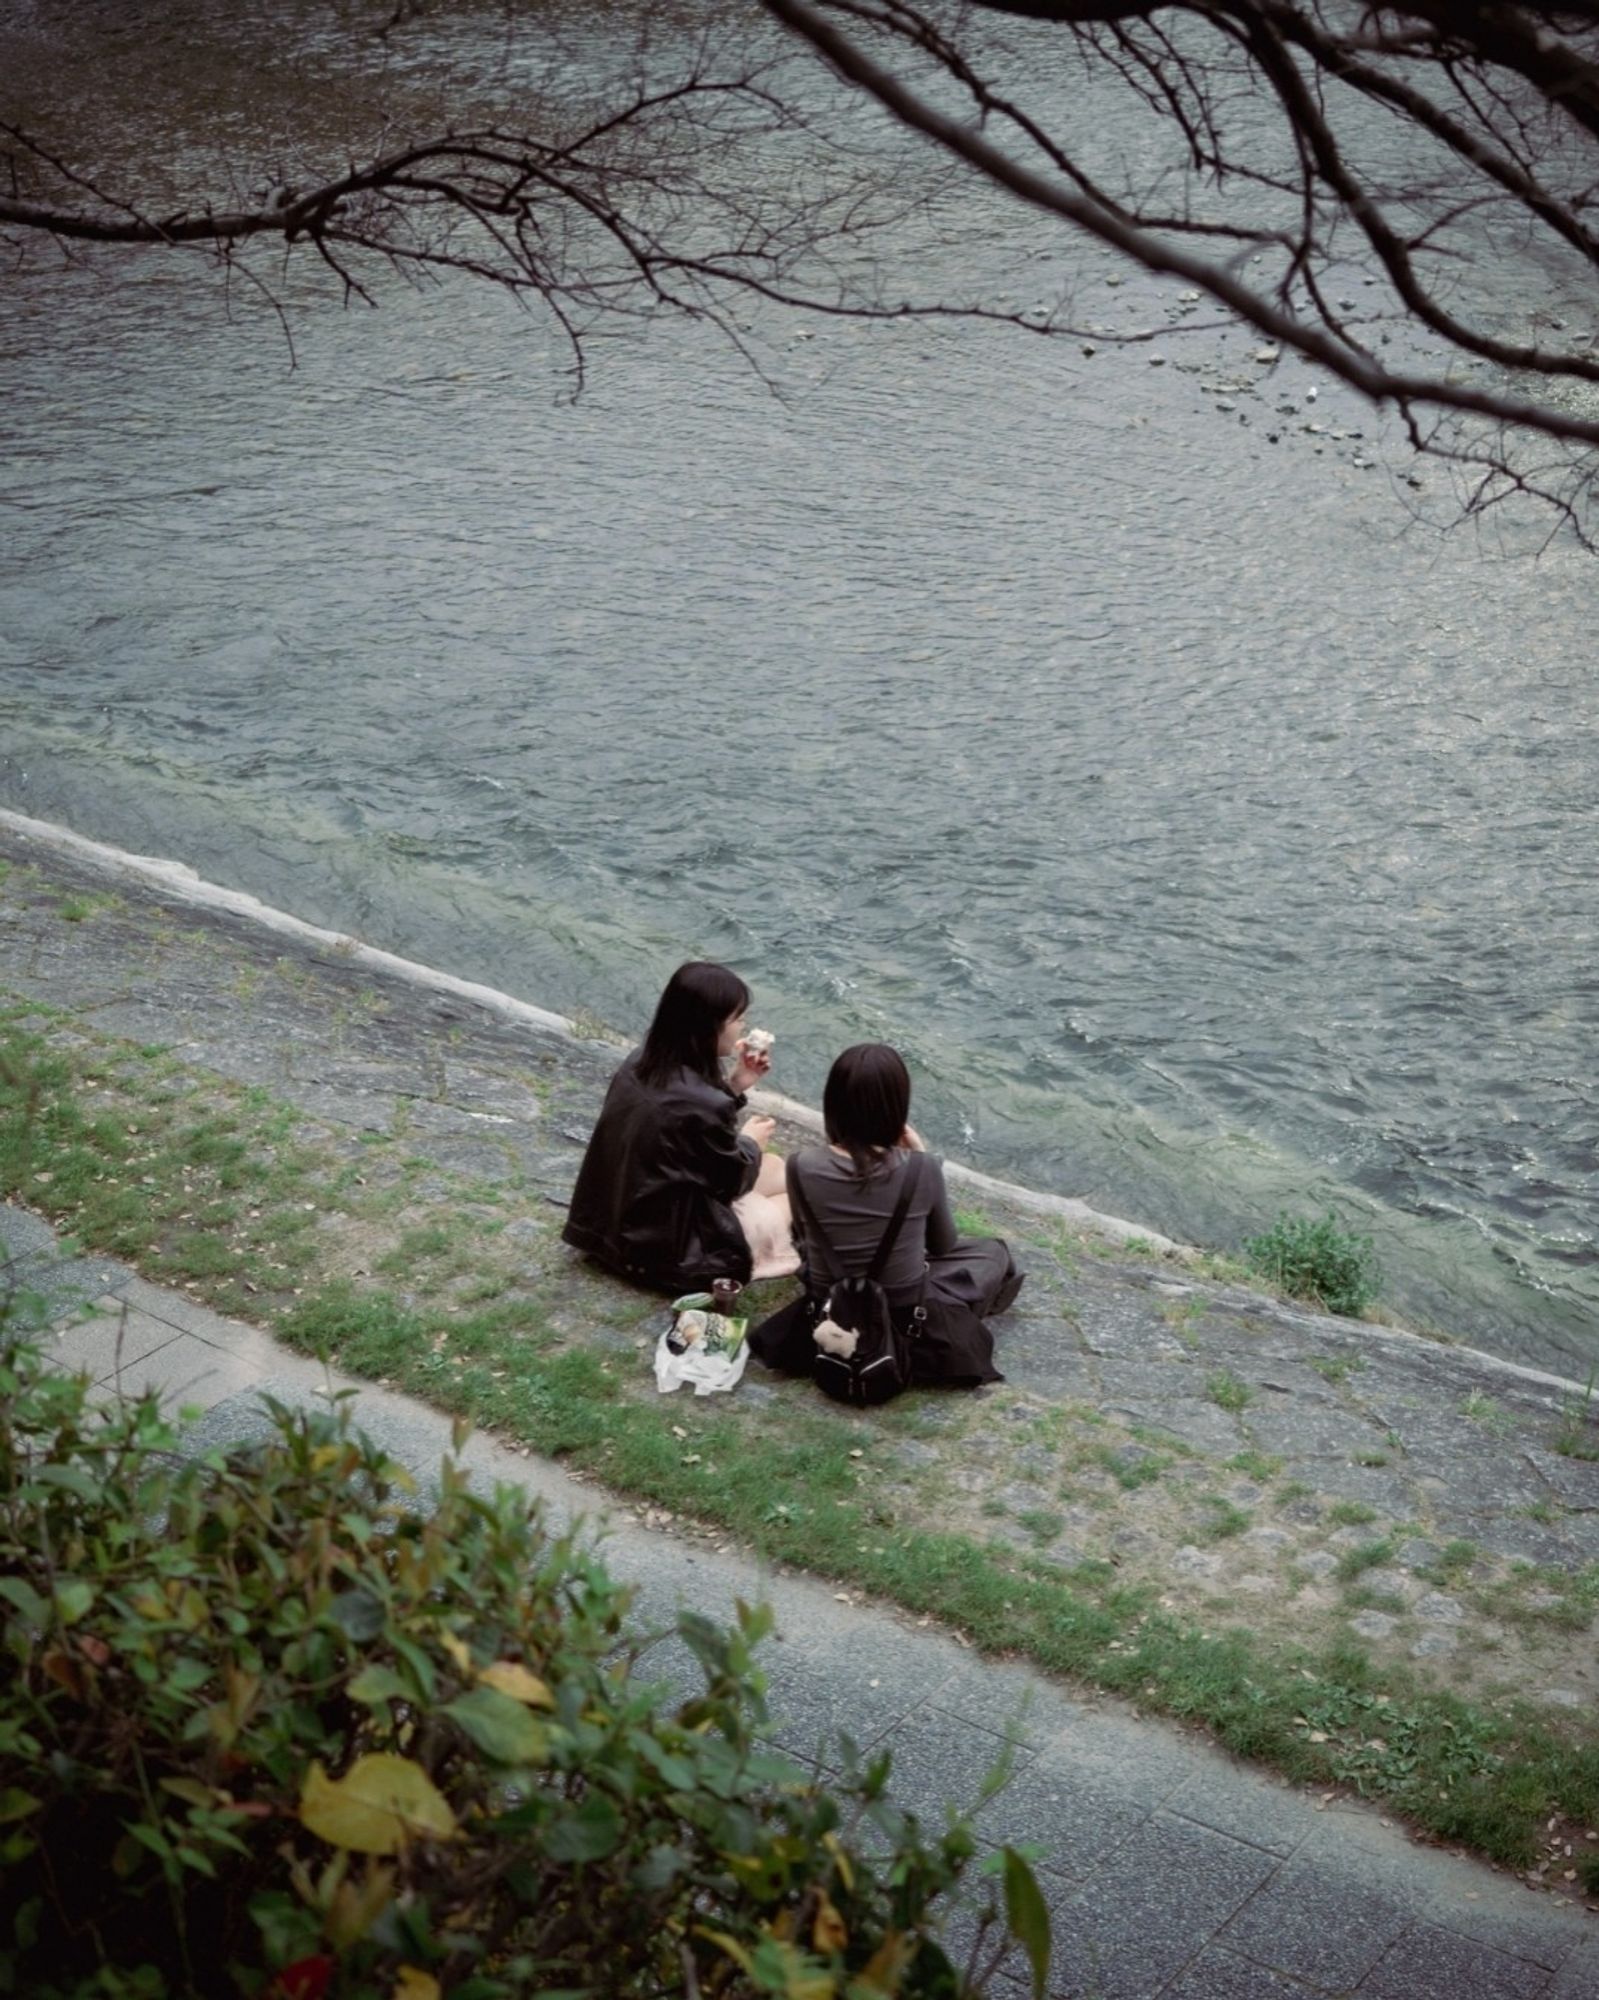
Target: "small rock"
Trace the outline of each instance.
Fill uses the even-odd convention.
[[[1153,354],[1148,357],[1148,364],[1152,367],[1162,367],[1166,365],[1166,359],[1163,355]]]
[[[1562,1688],[1548,1688],[1538,1693],[1534,1698],[1548,1705],[1568,1709],[1579,1709],[1588,1705],[1588,1698],[1575,1691]]]
[[[1270,1549],[1281,1549],[1290,1545],[1293,1539],[1283,1530],[1263,1526],[1248,1530],[1243,1539],[1260,1547]]]
[[[1313,1551],[1300,1558],[1297,1566],[1310,1576],[1319,1578],[1331,1575],[1337,1569],[1337,1559],[1325,1551]]]
[[[1431,1622],[1460,1623],[1466,1618],[1464,1608],[1457,1599],[1440,1592],[1431,1592],[1417,1601],[1415,1607],[1416,1615]]]
[[[1279,350],[1275,345],[1257,350],[1253,356],[1255,362],[1262,365],[1273,363],[1279,358]]]
[[[1091,343],[1082,343],[1080,352],[1087,358],[1093,358],[1097,352],[1096,346]]]
[[[1410,1649],[1411,1657],[1419,1659],[1443,1657],[1453,1653],[1458,1647],[1458,1638],[1454,1633],[1446,1631],[1433,1631],[1424,1635]]]
[[[1424,1539],[1412,1538],[1401,1543],[1396,1553],[1396,1561],[1406,1569],[1416,1569],[1428,1567],[1437,1561],[1439,1550],[1435,1544]]]
[[[1391,1636],[1397,1622],[1393,1616],[1368,1608],[1358,1613],[1352,1620],[1353,1629],[1362,1637],[1371,1640],[1383,1640]]]
[[[1246,1574],[1236,1579],[1236,1588],[1242,1592],[1258,1595],[1265,1595],[1275,1592],[1279,1587],[1276,1578],[1258,1574]]]
[[[1176,1550],[1170,1560],[1169,1566],[1173,1573],[1202,1580],[1210,1580],[1220,1575],[1222,1568],[1222,1557],[1212,1552],[1204,1551],[1193,1545],[1183,1545]]]

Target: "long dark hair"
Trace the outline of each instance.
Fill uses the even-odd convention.
[[[829,1142],[847,1150],[858,1176],[864,1180],[879,1169],[904,1132],[910,1106],[911,1086],[908,1070],[897,1050],[886,1044],[872,1043],[851,1046],[836,1058],[827,1077],[823,1097],[824,1126]]]
[[[656,1088],[666,1085],[680,1068],[686,1068],[710,1082],[721,1081],[717,1043],[726,1020],[749,1007],[750,991],[741,978],[725,966],[712,962],[694,961],[683,964],[674,972],[663,991],[641,1049],[636,1071],[643,1082]]]

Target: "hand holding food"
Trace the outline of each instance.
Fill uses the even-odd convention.
[[[748,1031],[737,1043],[738,1056],[729,1080],[735,1091],[742,1093],[765,1076],[771,1066],[770,1050],[775,1038],[771,1032],[757,1028]]]

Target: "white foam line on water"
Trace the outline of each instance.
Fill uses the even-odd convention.
[[[575,1043],[583,1041],[570,1019],[504,993],[306,922],[242,892],[207,882],[188,864],[159,857],[139,856],[77,834],[73,830],[0,807],[0,825],[29,841],[84,862],[114,876],[135,878],[191,905],[222,911],[273,933],[338,952],[347,963],[364,965],[417,986],[468,1000],[507,1019],[558,1033]],[[1144,1226],[1095,1210],[1084,1202],[1011,1183],[953,1161],[945,1161],[947,1178],[980,1194],[998,1197],[1032,1212],[1059,1219],[1120,1244],[1135,1240],[1156,1252],[1190,1260],[1201,1253]],[[1447,1351],[1532,1384],[1582,1396],[1584,1385],[1477,1349],[1449,1343]],[[822,1121],[817,1110],[774,1091],[753,1091],[750,1101],[760,1109],[821,1137]],[[1440,1344],[1407,1330],[1349,1320],[1341,1325],[1359,1325],[1364,1336],[1431,1349]]]

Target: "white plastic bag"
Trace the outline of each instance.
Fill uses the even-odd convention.
[[[679,1354],[670,1348],[667,1334],[663,1333],[657,1343],[654,1360],[657,1389],[663,1393],[670,1393],[687,1383],[692,1383],[696,1394],[700,1396],[732,1390],[741,1378],[748,1360],[748,1346],[745,1342],[731,1355],[706,1353],[691,1345]]]
[[[670,1394],[688,1382],[700,1396],[732,1390],[741,1378],[748,1360],[747,1322],[741,1318],[725,1318],[712,1312],[709,1294],[692,1294],[674,1301],[672,1325],[658,1339],[654,1360],[657,1389]]]

